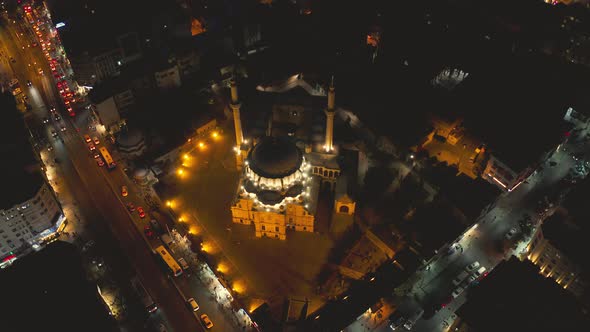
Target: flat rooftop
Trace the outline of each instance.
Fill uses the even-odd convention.
[[[3,93],[0,97],[0,109],[3,110],[0,114],[0,122],[3,126],[0,132],[0,153],[3,157],[4,162],[0,163],[0,176],[3,180],[2,183],[6,184],[0,191],[0,209],[6,209],[31,198],[38,192],[44,181],[40,168],[40,164],[34,154],[28,138],[29,134],[25,127],[24,120],[21,115],[17,110],[12,95]]]
[[[569,81],[571,76],[563,66],[538,57],[520,57],[489,64],[489,68],[478,68],[455,90],[453,100],[447,111],[464,118],[464,125],[469,132],[483,141],[499,159],[518,172],[538,161],[542,154],[557,146],[563,138],[570,125],[562,119],[571,100],[567,89],[573,84]]]
[[[33,253],[18,260],[10,267],[0,272],[0,283],[11,286],[4,289],[0,303],[0,309],[3,314],[2,327],[3,331],[38,331],[57,330],[67,332],[87,331],[92,332],[106,332],[115,331],[115,325],[109,316],[106,308],[101,302],[98,295],[96,285],[89,283],[82,265],[82,259],[76,247],[65,242],[58,241],[49,245],[41,251]]]
[[[528,261],[521,262],[513,256],[510,260],[501,263],[483,280],[469,291],[466,303],[460,307],[457,313],[468,325],[476,331],[581,331],[590,329],[590,322],[582,307],[572,295],[550,279],[544,277],[538,273],[538,268]]]

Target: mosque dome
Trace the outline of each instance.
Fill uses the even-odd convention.
[[[271,179],[278,179],[286,177],[296,172],[300,169],[303,162],[303,155],[301,151],[292,140],[286,137],[264,137],[250,152],[247,159],[250,170],[261,177]]]

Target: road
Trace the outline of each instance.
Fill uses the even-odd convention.
[[[587,140],[572,140],[563,144],[528,179],[511,192],[503,193],[482,212],[476,223],[459,236],[455,241],[462,249],[447,255],[447,246],[440,249],[438,254],[417,271],[403,286],[398,288],[403,295],[395,300],[397,306],[405,308],[412,313],[425,309],[425,315],[413,326],[412,331],[446,331],[456,317],[454,313],[464,302],[469,288],[455,299],[450,295],[456,287],[451,281],[468,265],[476,261],[490,271],[505,258],[523,253],[530,238],[522,237],[519,222],[527,215],[531,216],[538,226],[549,213],[538,214],[538,202],[562,192],[567,188],[563,180],[576,163],[570,153],[582,152],[588,158],[590,147]],[[361,319],[345,329],[348,331],[365,331],[362,325],[371,326],[368,321]],[[343,115],[350,117],[352,125],[358,130],[367,131],[351,111]],[[369,330],[376,331],[391,331],[386,323]],[[517,230],[516,235],[507,241],[506,234],[512,227]],[[578,128],[581,137],[587,134],[588,128]]]
[[[127,184],[130,189],[129,196],[125,199],[141,204],[142,199],[120,167],[110,172],[103,168],[98,167],[76,127],[69,119],[50,122],[48,126],[43,127],[41,122],[44,117],[50,117],[47,105],[55,105],[63,118],[66,113],[58,101],[60,97],[50,75],[39,76],[36,65],[41,65],[46,73],[50,73],[45,58],[39,48],[22,47],[25,43],[29,44],[24,35],[19,37],[24,28],[18,24],[5,26],[0,31],[0,38],[2,42],[3,64],[7,63],[6,56],[13,56],[17,62],[8,62],[14,73],[21,83],[31,79],[33,85],[30,89],[25,84],[21,84],[23,89],[28,96],[32,109],[30,113],[34,116],[30,120],[45,130],[46,139],[53,145],[55,155],[68,177],[65,181],[84,188],[91,194],[89,198],[103,217],[148,290],[166,315],[174,331],[200,331],[204,330],[171,285],[166,275],[157,264],[139,228],[137,215],[130,215],[123,203],[120,193],[120,185]],[[55,139],[50,134],[54,126],[59,138]],[[58,131],[62,125],[67,129],[63,132]],[[83,114],[77,116],[79,121],[83,118]]]
[[[401,306],[411,307],[415,312],[424,309],[426,313],[413,327],[411,331],[444,331],[452,322],[455,310],[464,303],[468,288],[454,300],[451,294],[456,287],[451,281],[468,265],[476,261],[490,271],[503,260],[512,255],[522,254],[530,238],[519,238],[520,229],[519,222],[528,214],[540,226],[543,216],[536,212],[539,201],[555,192],[560,192],[564,189],[562,180],[574,166],[575,162],[569,153],[582,149],[579,145],[565,144],[542,165],[542,170],[532,175],[512,192],[501,194],[495,202],[484,211],[474,225],[469,227],[454,243],[458,243],[462,249],[447,255],[447,247],[441,248],[438,254],[412,276],[405,285],[406,289],[405,296],[397,303]],[[510,240],[505,239],[506,234],[512,227],[518,231]],[[384,331],[391,330],[385,324],[373,331]],[[346,331],[357,331],[353,327]]]

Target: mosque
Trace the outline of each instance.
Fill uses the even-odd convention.
[[[320,188],[334,192],[335,201],[333,214],[345,215],[352,219],[355,211],[356,204],[348,189],[349,177],[342,176],[339,148],[334,144],[335,89],[333,83],[329,86],[327,105],[322,112],[316,108],[305,107],[291,103],[284,105],[273,104],[272,112],[264,115],[264,127],[256,133],[254,129],[249,139],[244,138],[240,114],[241,106],[236,81],[231,81],[231,108],[233,115],[236,143],[235,147],[237,168],[241,173],[236,195],[231,207],[232,221],[239,224],[254,225],[256,237],[266,237],[285,240],[289,231],[315,232],[316,228],[316,213]]]

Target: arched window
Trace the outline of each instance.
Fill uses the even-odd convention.
[[[329,171],[325,170],[324,169],[323,176],[327,177],[328,176],[328,172]]]
[[[318,172],[318,167],[314,167],[313,172],[315,174],[319,173]]]
[[[333,175],[333,171],[329,171],[329,177],[332,178],[334,174]]]
[[[345,205],[341,205],[343,206],[340,206],[339,211],[341,213],[348,213],[349,211],[349,207]]]

